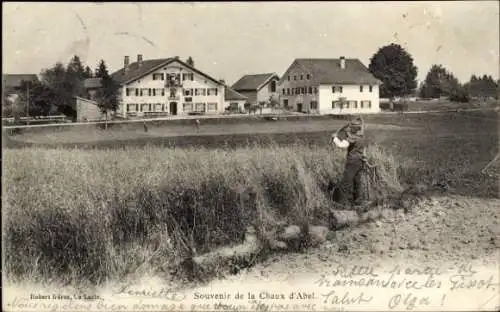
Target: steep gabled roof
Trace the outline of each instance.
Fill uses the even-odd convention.
[[[345,59],[345,67],[343,70],[340,65],[342,61],[339,59],[296,59],[283,76],[280,81],[281,82],[285,80],[288,72],[295,65],[297,66],[306,72],[310,73],[315,81],[320,84],[381,84],[382,82],[373,76],[365,65],[358,59]]]
[[[130,64],[127,71],[123,68],[115,72],[111,75],[112,79],[121,84],[127,84],[139,79],[148,74],[154,71],[175,61],[197,73],[218,84],[221,84],[221,82],[205,73],[191,66],[177,58],[168,58],[147,60],[143,60],[141,66],[136,62]]]
[[[38,78],[36,74],[3,74],[3,86],[7,88],[13,88],[20,87],[22,81],[38,82]]]
[[[226,101],[235,100],[246,100],[249,98],[245,96],[244,96],[228,86],[225,86],[225,99]]]
[[[270,80],[275,76],[279,79],[278,75],[274,73],[267,73],[263,74],[255,74],[245,75],[241,78],[235,83],[233,84],[232,89],[239,91],[254,91],[258,90],[266,84]]]

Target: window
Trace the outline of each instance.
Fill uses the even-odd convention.
[[[350,107],[350,103],[348,100],[346,103],[345,101],[343,108],[349,108]]]
[[[135,89],[135,95],[138,96],[139,96],[139,92],[140,90],[139,89]]]
[[[212,96],[214,95],[217,96],[218,92],[218,89],[216,88],[210,88],[208,89],[207,90],[207,95],[209,96],[213,95]]]
[[[311,101],[310,106],[311,109],[316,110],[318,108],[317,101]]]
[[[133,89],[131,88],[126,88],[126,96],[130,96],[130,94],[131,94]]]
[[[183,92],[184,96],[192,96],[193,94],[193,89],[189,88],[191,89],[186,89],[182,90],[185,92]]]
[[[162,73],[154,73],[153,76],[153,80],[164,80],[164,74]]]
[[[162,104],[161,110],[164,111],[165,111],[165,104]]]
[[[193,77],[194,79],[193,75],[194,77],[193,73],[183,73],[182,76],[182,80],[184,81],[188,80],[192,81],[194,80]]]
[[[176,89],[172,89],[174,88],[170,89],[170,98],[175,98],[176,96]]]
[[[317,94],[318,92],[318,88],[316,87],[314,87],[314,93]]]
[[[155,104],[155,108],[154,110],[159,112],[162,111],[163,111],[162,106],[162,104],[161,103],[157,103]]]
[[[180,81],[180,74],[168,73],[166,79],[167,77],[167,80],[165,84],[167,87],[174,86],[178,86],[181,84]]]
[[[186,97],[184,98],[185,102],[192,102],[192,97]]]
[[[358,107],[358,102],[357,101],[353,101],[353,108],[357,109]]]
[[[332,101],[332,109],[337,108],[342,108],[342,102],[340,101]]]
[[[148,90],[148,96],[151,96],[152,94],[152,90],[150,87]]]
[[[334,85],[332,88],[332,93],[335,93],[336,92],[336,88]]]
[[[208,111],[217,111],[217,103],[208,103],[207,108]]]
[[[164,96],[165,96],[165,90],[163,87],[161,90],[161,95]]]
[[[303,80],[303,75],[300,75],[300,80]]]
[[[152,89],[152,95],[155,96],[156,96],[156,89]]]
[[[367,100],[365,101],[361,101],[361,108],[365,107],[366,108],[371,108],[371,101]]]
[[[288,81],[290,81],[290,76],[287,76]]]
[[[205,103],[196,103],[195,106],[195,111],[200,112],[204,112],[205,110]]]
[[[287,95],[290,95],[290,88],[287,88],[287,93],[286,91]]]
[[[284,99],[283,102],[283,106],[286,108],[288,108],[288,99]]]
[[[271,80],[270,87],[270,92],[276,92],[276,82],[274,79],[272,82]]]
[[[310,78],[310,74],[306,74],[308,75],[306,77],[308,81]]]
[[[191,103],[183,103],[183,111],[189,112],[193,110],[193,104]]]
[[[297,80],[297,76],[295,74],[294,76],[294,80]]]
[[[150,104],[148,104],[148,111],[152,111],[152,105]]]
[[[360,85],[360,92],[363,92],[363,85]]]
[[[197,88],[193,91],[195,91],[194,95],[197,96],[205,96],[206,94],[206,89],[202,88]]]
[[[291,88],[291,94],[293,95],[296,93],[294,91],[296,90],[293,88]]]
[[[372,92],[373,88],[373,87],[371,84],[369,87],[369,92]]]
[[[308,90],[309,92],[307,93],[312,94],[313,92],[312,87],[309,87]]]
[[[364,101],[361,101],[360,104],[360,108],[364,108]]]
[[[127,112],[131,111],[132,112],[138,111],[137,110],[137,105],[135,104],[128,104],[127,107]]]
[[[284,89],[282,89],[282,94],[285,95],[286,90]]]
[[[343,87],[341,86],[337,87],[339,88],[339,93],[343,93]]]
[[[149,88],[142,88],[141,91],[141,96],[147,96],[145,95],[149,93],[148,92]]]
[[[135,109],[136,112],[139,111],[139,105],[137,104],[134,105],[136,106]]]

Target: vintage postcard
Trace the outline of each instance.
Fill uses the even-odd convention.
[[[498,1],[352,2],[3,2],[2,146],[2,311],[496,311],[500,310],[499,75],[499,5]]]

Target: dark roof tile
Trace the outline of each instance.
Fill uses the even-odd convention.
[[[358,59],[345,59],[345,67],[343,70],[340,65],[341,63],[340,59],[296,59],[294,63],[297,63],[303,70],[311,73],[316,81],[320,84],[381,84],[381,81],[376,78],[371,74],[366,66]]]
[[[245,96],[239,93],[233,89],[227,86],[225,86],[225,99],[226,101],[233,100],[246,100],[249,99]]]
[[[10,88],[15,87],[20,87],[22,81],[26,81],[37,82],[39,81],[37,75],[35,74],[3,74],[3,83],[4,87]]]
[[[251,91],[256,90],[261,86],[268,80],[273,76],[277,76],[279,78],[275,73],[267,73],[263,74],[258,74],[246,75],[241,78],[235,83],[233,84],[232,88],[235,90],[246,90],[248,91],[253,90]]]

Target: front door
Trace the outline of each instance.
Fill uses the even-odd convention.
[[[297,112],[302,112],[302,103],[297,103]]]
[[[173,115],[177,115],[177,102],[170,102],[170,114]]]

